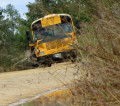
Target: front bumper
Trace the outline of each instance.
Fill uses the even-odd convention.
[[[61,52],[54,54],[40,57],[38,57],[38,62],[42,63],[46,62],[55,61],[59,60],[66,59],[70,58],[70,56],[75,57],[76,55],[76,50],[71,50],[69,51]]]

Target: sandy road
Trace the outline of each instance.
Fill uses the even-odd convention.
[[[72,82],[74,78],[74,73],[77,71],[75,67],[75,64],[69,63],[59,63],[57,64],[53,64],[52,67],[41,68],[33,69],[22,71],[13,72],[5,73],[1,73],[0,76],[0,106],[9,106],[7,105],[18,101],[21,99],[34,96],[43,92],[57,88],[62,87],[64,85],[72,83]]]

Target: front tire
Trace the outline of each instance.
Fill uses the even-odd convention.
[[[77,60],[77,51],[71,51],[70,54],[70,59],[72,63],[75,63]]]
[[[51,67],[52,65],[52,63],[51,62],[47,62],[43,64],[46,66],[44,67]]]

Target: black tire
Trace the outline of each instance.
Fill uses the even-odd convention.
[[[45,67],[51,67],[52,65],[52,63],[50,62],[46,62],[48,63],[44,63]]]
[[[72,63],[76,62],[77,58],[77,52],[75,51],[71,51],[70,54],[70,58]]]
[[[51,67],[52,65],[52,63],[47,64],[48,67]]]
[[[32,67],[36,68],[37,67],[40,65],[36,64],[32,64]]]

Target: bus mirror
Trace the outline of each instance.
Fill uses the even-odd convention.
[[[30,31],[26,31],[26,34],[28,42],[32,40],[31,39]]]
[[[76,25],[77,29],[80,29],[81,28],[79,24]]]
[[[37,40],[31,40],[31,44],[32,42],[33,44],[37,42]]]
[[[75,27],[76,25],[77,29],[80,29],[81,28],[80,23],[77,19],[75,22]]]

